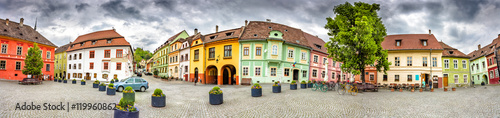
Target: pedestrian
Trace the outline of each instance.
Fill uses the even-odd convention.
[[[196,86],[197,81],[198,83],[198,78],[196,77],[194,81],[194,85]]]
[[[472,85],[475,89],[475,83],[471,78]]]
[[[430,87],[431,90],[432,88],[432,84],[433,86],[432,82],[433,81],[429,79],[429,82],[428,83]]]

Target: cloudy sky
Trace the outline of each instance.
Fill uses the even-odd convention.
[[[254,21],[264,21],[269,18],[274,22],[288,25],[318,36],[324,40],[328,40],[327,30],[323,28],[326,22],[325,17],[334,17],[333,10],[334,6],[345,3],[345,0],[280,0],[273,1],[260,0],[136,0],[0,0],[0,19],[8,18],[18,23],[20,18],[25,18],[25,24],[34,26],[36,17],[38,18],[37,31],[57,45],[61,46],[74,40],[80,35],[96,31],[115,28],[117,32],[124,36],[135,47],[141,47],[152,51],[171,36],[185,29],[189,34],[193,34],[193,29],[198,28],[202,34],[215,33],[215,25],[219,25],[219,30],[230,29],[243,26],[245,20]],[[416,0],[371,0],[364,2],[381,4],[382,8],[379,12],[389,34],[404,34],[427,33],[430,28],[437,38],[467,54],[476,49],[478,44],[487,45],[500,34],[500,2],[492,0],[479,0],[475,1],[469,0],[420,1]]]

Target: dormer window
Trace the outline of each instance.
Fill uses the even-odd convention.
[[[271,29],[273,28],[269,26],[268,28]]]
[[[93,46],[96,42],[97,41],[92,41],[91,45],[92,44]]]
[[[453,51],[449,51],[449,54],[453,54],[454,52]]]
[[[210,39],[214,39],[218,36],[211,36]]]
[[[71,48],[75,47],[73,46],[75,45],[71,45]]]
[[[233,32],[229,32],[231,33],[226,33],[226,36],[232,36],[233,34]]]
[[[259,35],[255,34],[252,36],[256,37]]]
[[[401,40],[396,40],[396,46],[401,46]]]
[[[321,49],[321,46],[317,44],[315,44],[316,48]]]
[[[83,41],[81,44],[80,42],[80,46],[83,46],[84,45]]]
[[[427,46],[428,44],[427,43],[427,39],[421,39],[421,42],[423,46]]]
[[[111,43],[112,39],[107,39],[107,43]]]
[[[198,44],[198,41],[195,41],[195,44]]]
[[[481,51],[482,54],[484,51]]]

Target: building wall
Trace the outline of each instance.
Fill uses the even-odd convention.
[[[172,77],[179,77],[179,68],[180,54],[180,50],[181,43],[179,42],[175,42],[171,44],[170,45],[170,50],[168,54],[168,59],[167,59],[169,64],[168,65],[168,72],[167,76]]]
[[[3,45],[7,45],[7,53],[1,53],[0,51],[0,61],[5,61],[5,69],[0,69],[0,73],[4,73],[0,77],[0,79],[17,80],[22,80],[23,78],[27,78],[27,76],[21,73],[24,68],[25,63],[24,60],[28,51],[28,48],[33,47],[34,42],[31,42],[19,39],[9,37],[1,36],[0,37],[0,46]],[[43,62],[42,73],[45,77],[51,76],[52,78],[54,75],[54,55],[55,47],[45,45],[41,44],[38,44],[38,45],[42,51],[42,58]],[[21,55],[17,55],[17,46],[22,47],[22,53]],[[16,62],[20,62],[21,64],[20,69],[16,71]],[[50,54],[49,58],[47,58],[47,52],[51,53]],[[46,68],[48,64],[49,65],[49,69],[47,72]]]
[[[338,66],[338,62],[334,62],[332,59],[327,57],[329,55],[318,51],[312,50],[310,56],[310,67],[309,74],[310,80],[322,81],[326,81],[322,76],[322,72],[325,71],[325,77],[328,76],[328,77],[326,80],[327,81],[332,81],[336,82],[340,77],[339,78],[340,73],[340,69]],[[328,60],[327,61],[327,69],[326,71],[324,65],[325,67],[324,59]],[[316,77],[312,75],[314,70],[318,71]],[[314,57],[317,56],[318,56],[318,61],[316,62],[314,62]]]
[[[67,57],[68,57],[67,61],[68,65],[67,74],[71,75],[69,78],[74,79],[72,78],[79,79],[84,79],[84,78],[88,72],[91,77],[91,81],[92,80],[108,81],[112,79],[116,73],[118,79],[121,80],[133,76],[133,59],[131,50],[129,46],[117,46],[115,47],[102,47],[90,48],[78,50],[67,52]],[[116,58],[116,49],[123,49],[123,58]],[[104,50],[110,50],[110,58],[104,58]],[[90,54],[89,55],[90,51],[95,51],[95,58],[89,58]],[[104,62],[108,62],[108,70],[104,70]],[[117,63],[121,63],[121,70],[117,70]],[[90,70],[90,63],[93,63],[94,68]],[[108,78],[103,78],[103,74],[108,74]],[[79,64],[83,65],[79,70],[78,65]],[[72,75],[76,72],[77,77],[76,78]],[[82,55],[82,59],[79,59],[80,52]],[[77,56],[76,61],[74,58],[75,53]],[[82,74],[82,76],[78,78],[78,74]],[[73,67],[76,63],[76,69]],[[69,58],[71,54],[72,59]],[[69,69],[70,64],[72,67]],[[96,76],[93,75],[96,74]]]
[[[497,61],[494,53],[492,53],[486,56],[486,57],[488,68],[487,66],[488,70],[489,78],[488,77],[489,84],[498,84],[499,82],[499,76],[497,66]]]
[[[237,68],[239,67],[239,55],[240,51],[238,47],[239,47],[238,38],[233,38],[231,39],[226,39],[224,40],[207,43],[205,45],[205,51],[204,55],[206,63],[206,70],[210,67],[214,67],[217,69],[217,73],[214,74],[206,75],[206,83],[210,83],[215,82],[214,79],[217,78],[217,84],[222,86],[223,82],[223,69],[228,69],[225,67],[233,67],[235,70],[234,78],[235,82],[232,81],[230,77],[228,80],[228,84],[235,83],[239,86],[239,72]],[[231,57],[229,58],[225,58],[224,55],[224,46],[227,46],[225,45],[230,45],[232,46]],[[215,58],[211,59],[210,57],[209,59],[209,49],[211,48],[215,48]],[[211,70],[207,70],[205,71],[209,71]]]
[[[192,79],[191,78],[189,74],[189,64],[190,57],[189,59],[190,49],[189,44],[186,40],[185,42],[183,42],[181,47],[180,54],[182,58],[181,59],[179,62],[180,71],[179,73],[179,77],[186,81],[188,81],[188,79]]]
[[[195,39],[197,40],[193,40],[193,41],[189,50],[190,50],[190,56],[189,54],[190,60],[189,58],[190,67],[189,65],[190,71],[189,69],[190,75],[190,77],[195,77],[195,71],[198,70],[198,81],[202,80],[201,81],[200,83],[205,83],[205,67],[206,69],[205,65],[204,60],[205,62],[205,52],[203,43],[201,39]],[[199,52],[198,59],[196,59],[194,58],[195,50],[198,50]]]
[[[471,68],[470,67],[471,75],[471,79],[473,79],[475,85],[476,84],[481,84],[481,82],[485,82],[485,84],[488,84],[488,81],[487,81],[489,77],[487,66],[486,58],[487,57],[483,56],[482,57],[471,60],[470,59],[470,64],[469,64]],[[484,67],[483,65],[484,62]]]
[[[469,65],[468,58],[452,57],[442,57],[443,78],[444,77],[448,76],[448,86],[453,87],[454,87],[455,84],[465,84],[469,83],[470,78]],[[449,64],[449,66],[447,69],[445,66],[445,60],[448,60]],[[454,60],[457,60],[457,66],[455,69],[454,64]],[[455,75],[458,76],[457,81],[455,81]],[[465,64],[465,68],[464,69],[463,64]],[[465,61],[465,63],[462,62]],[[465,78],[463,77],[466,76]]]
[[[56,77],[64,78],[66,74],[65,75],[67,64],[67,60],[66,62],[67,58],[66,59],[67,54],[65,50],[64,52],[57,53],[55,56],[54,75]]]

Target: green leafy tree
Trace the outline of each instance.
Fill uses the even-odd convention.
[[[33,47],[28,49],[28,54],[27,52],[26,57],[24,61],[25,65],[23,70],[22,71],[23,74],[28,75],[36,76],[42,74],[43,61],[41,55],[41,51],[37,44],[35,42]]]
[[[364,73],[366,66],[375,64],[374,65],[379,72],[383,71],[385,74],[391,64],[387,59],[387,50],[383,50],[381,43],[383,42],[386,35],[386,29],[377,13],[380,8],[380,4],[369,4],[361,2],[355,2],[354,6],[347,2],[346,3],[335,6],[333,10],[335,15],[334,19],[330,17],[326,18],[327,22],[325,28],[329,31],[328,35],[331,36],[330,40],[324,45],[328,48],[329,57],[336,61],[343,62],[341,69],[346,72],[357,74]],[[362,81],[364,82],[365,74],[361,74]]]
[[[137,63],[141,62],[142,59],[147,60],[151,58],[152,57],[152,53],[147,50],[143,50],[142,48],[136,48],[134,54],[134,59]]]

